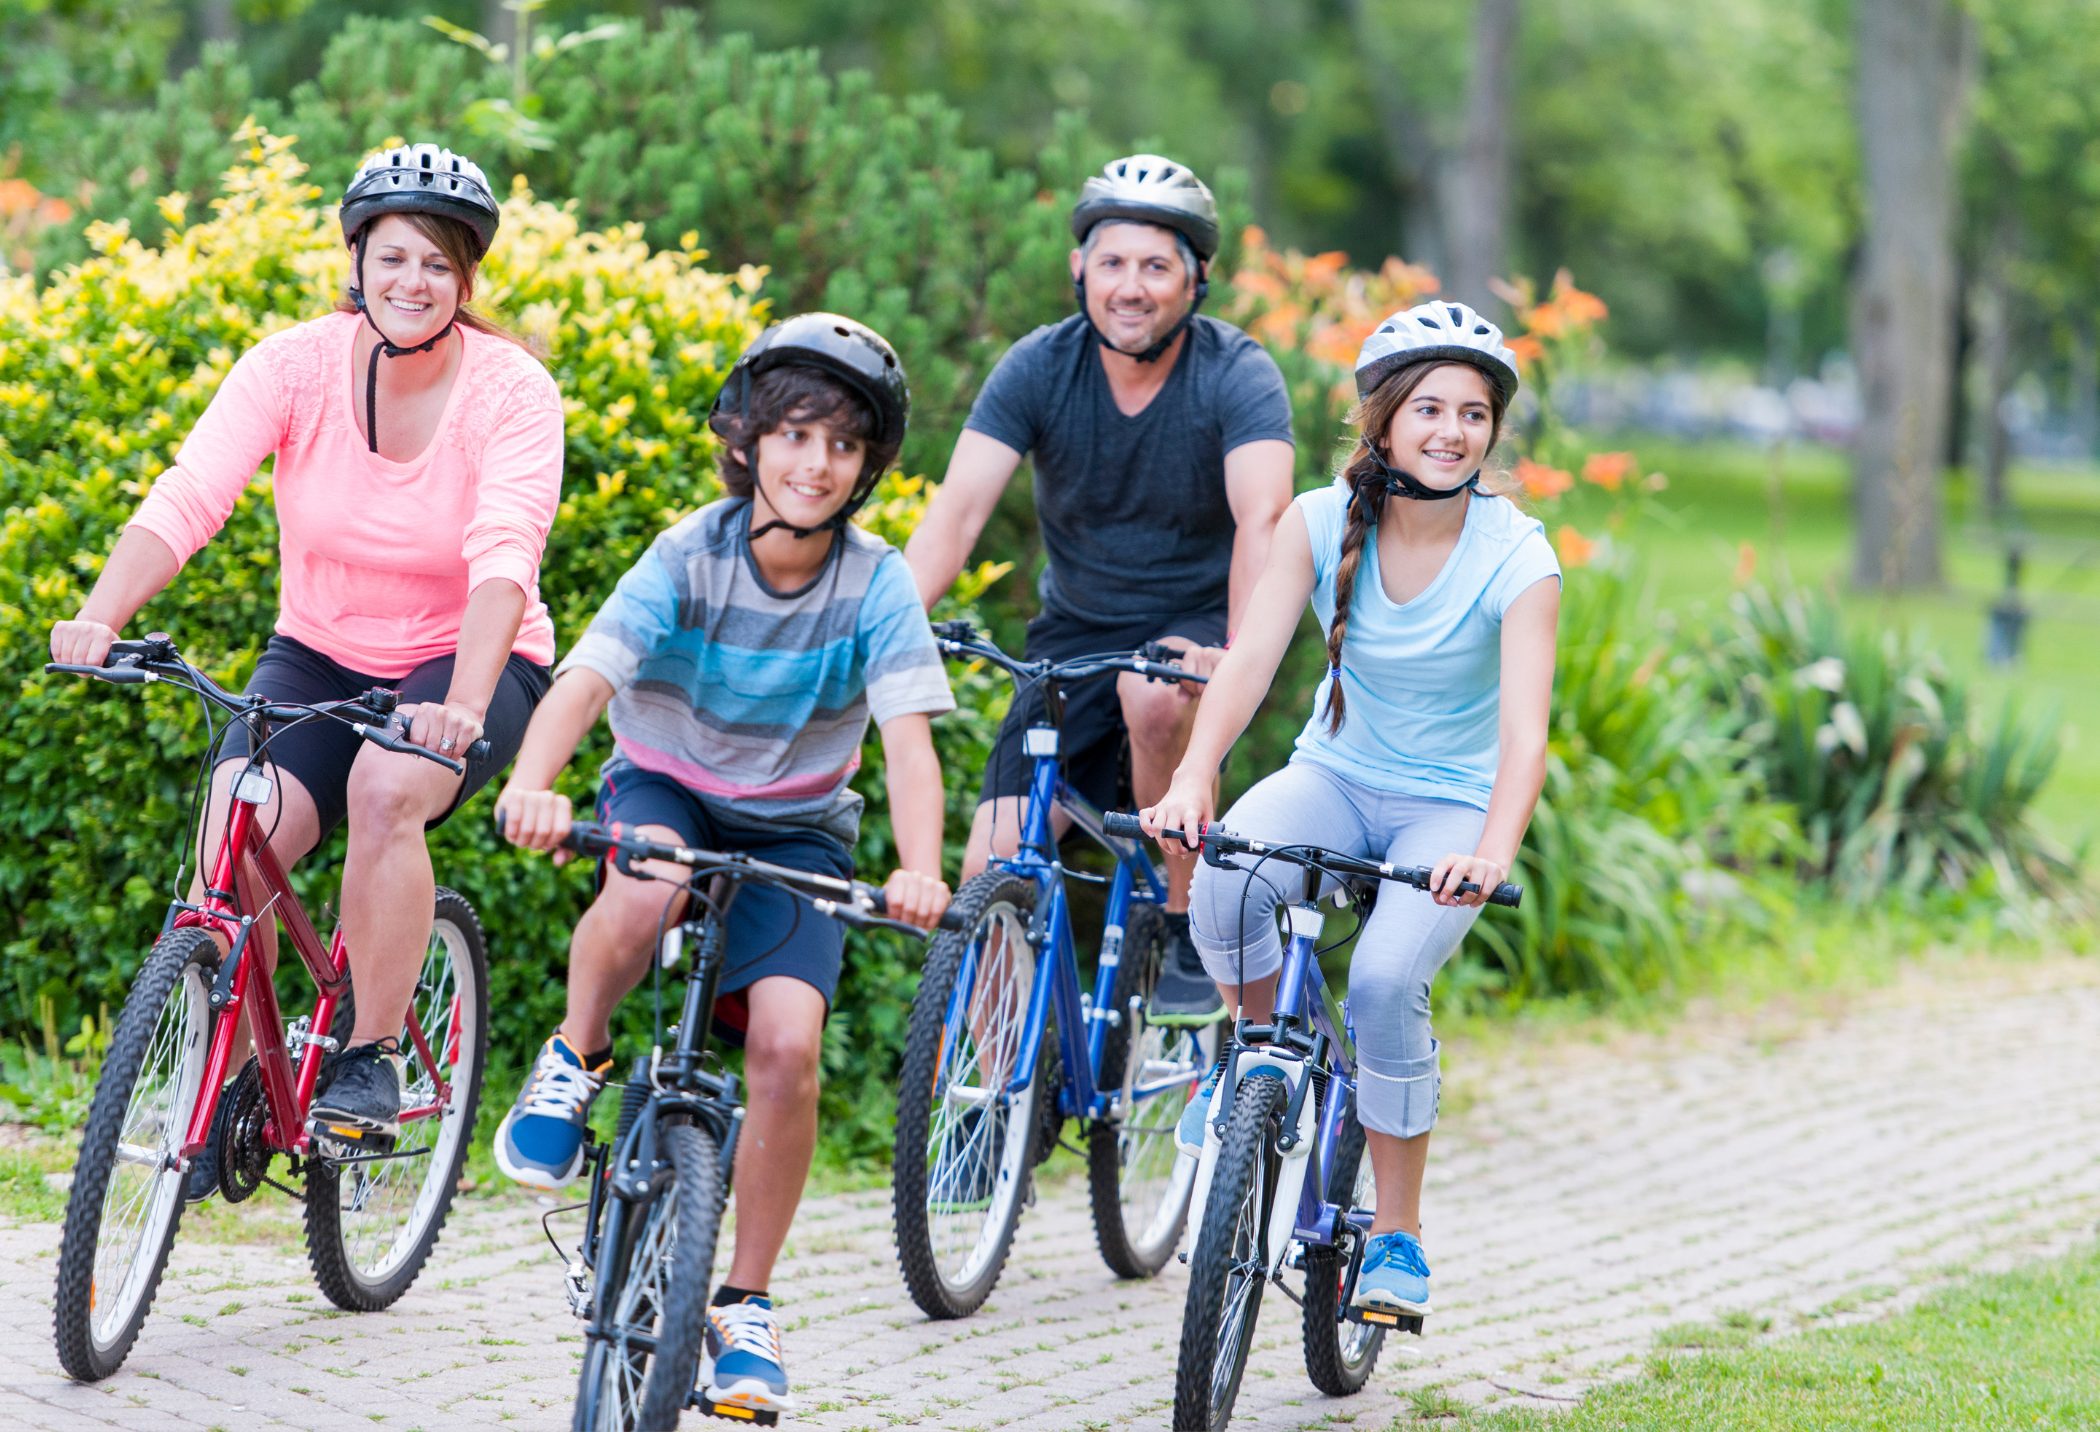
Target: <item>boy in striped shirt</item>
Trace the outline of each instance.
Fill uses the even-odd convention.
[[[652,841],[723,850],[841,878],[850,877],[862,800],[849,786],[871,717],[881,732],[899,867],[886,881],[889,915],[930,929],[949,901],[940,877],[944,792],[929,719],[954,707],[938,649],[901,554],[848,521],[900,450],[909,404],[901,366],[879,335],[838,315],[806,314],[770,328],[737,360],[709,419],[724,442],[723,497],[665,530],[626,575],[558,669],[497,805],[507,836],[523,846],[553,850],[570,827],[570,803],[550,787],[602,710],[608,712],[616,750],[601,770],[598,815]],[[757,1410],[791,1410],[767,1283],[801,1195],[815,1141],[821,1035],[840,973],[842,930],[775,889],[748,885],[730,907],[722,991],[745,1000],[747,1115],[737,1151],[735,1249],[730,1273],[709,1314],[710,1397]],[[506,1174],[535,1188],[562,1188],[579,1173],[588,1110],[612,1066],[611,1013],[647,972],[660,927],[681,917],[685,893],[632,878],[607,865],[602,890],[572,936],[567,1012],[497,1134],[495,1156]]]

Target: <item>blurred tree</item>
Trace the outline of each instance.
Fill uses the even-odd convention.
[[[50,176],[49,160],[62,145],[71,110],[138,102],[151,94],[182,22],[177,0],[0,0],[0,154],[7,171],[21,170],[26,177],[43,184]]]

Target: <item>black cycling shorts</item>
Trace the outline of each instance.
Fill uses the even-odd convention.
[[[1058,746],[1065,783],[1101,810],[1116,808],[1123,794],[1128,733],[1117,692],[1118,674],[1108,673],[1066,688],[1065,715]],[[1023,655],[1026,660],[1060,660],[1097,653],[1132,653],[1148,642],[1174,637],[1202,646],[1222,646],[1226,637],[1226,611],[1217,610],[1170,618],[1149,617],[1114,625],[1091,623],[1053,612],[1044,612],[1029,622]],[[1033,763],[1024,751],[1024,732],[1044,716],[1047,707],[1041,692],[1033,687],[1019,689],[993,744],[980,793],[980,804],[999,797],[1028,795]]]
[[[403,703],[442,702],[449,690],[455,658],[451,654],[425,662],[402,677],[381,677],[353,671],[296,639],[273,633],[244,690],[289,705],[353,699],[374,686],[397,690]],[[350,770],[365,743],[343,722],[323,718],[274,729],[265,758],[300,781],[315,802],[323,840],[345,818]],[[523,740],[532,712],[552,684],[550,670],[514,653],[508,659],[486,713],[483,735],[492,749],[484,760],[465,759],[466,775],[452,804],[425,827],[435,829],[513,759]],[[249,742],[246,727],[237,723],[221,750],[221,761],[248,758]]]

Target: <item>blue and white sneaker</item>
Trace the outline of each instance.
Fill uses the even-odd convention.
[[[1432,1312],[1429,1289],[1430,1271],[1422,1245],[1415,1236],[1402,1230],[1373,1236],[1367,1247],[1351,1305],[1353,1309],[1423,1316]]]
[[[1225,1062],[1222,1054],[1199,1089],[1191,1098],[1185,1108],[1177,1127],[1176,1140],[1179,1151],[1193,1156],[1200,1156],[1206,1134],[1213,1097],[1224,1072]]]
[[[783,1362],[778,1317],[767,1296],[754,1294],[739,1303],[709,1307],[704,1352],[699,1379],[704,1399],[703,1410],[713,1413],[713,1406],[726,1406],[756,1412],[786,1413],[794,1410]]]
[[[526,1186],[555,1191],[568,1185],[581,1170],[589,1109],[611,1069],[610,1059],[591,1069],[562,1033],[557,1032],[542,1048],[532,1072],[497,1131],[493,1147],[494,1157],[503,1174]]]

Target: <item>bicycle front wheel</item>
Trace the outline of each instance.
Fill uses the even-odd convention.
[[[1089,1179],[1097,1241],[1105,1262],[1121,1278],[1147,1278],[1157,1273],[1175,1249],[1187,1218],[1198,1160],[1179,1151],[1174,1135],[1187,1099],[1208,1068],[1217,1028],[1195,1029],[1150,1025],[1143,1017],[1161,973],[1166,934],[1165,917],[1159,906],[1143,901],[1131,906],[1121,950],[1099,1083],[1111,1090],[1128,1084],[1131,1095],[1117,1122],[1099,1121],[1089,1127]]]
[[[716,1141],[694,1126],[665,1126],[660,1131],[675,1180],[630,1216],[636,1229],[625,1257],[608,1260],[611,1273],[595,1294],[601,1306],[611,1309],[606,1335],[599,1335],[595,1313],[581,1374],[573,1432],[634,1432],[638,1429],[675,1428],[694,1388],[725,1194]]]
[[[1385,1329],[1345,1320],[1340,1291],[1349,1269],[1340,1246],[1312,1246],[1305,1251],[1306,1293],[1303,1304],[1306,1365],[1312,1382],[1330,1396],[1347,1396],[1361,1390],[1369,1379],[1384,1341]],[[1340,1208],[1339,1221],[1352,1209],[1375,1210],[1376,1194],[1371,1162],[1365,1155],[1365,1133],[1357,1118],[1353,1097],[1340,1127],[1325,1198]]]
[[[55,1345],[66,1373],[85,1382],[114,1374],[125,1359],[150,1308],[182,1214],[185,1176],[178,1164],[181,1147],[202,1092],[211,1028],[209,993],[219,962],[218,946],[202,929],[172,931],[155,944],[134,981],[103,1064],[83,1137],[67,1209],[59,1260],[54,1312]]]
[[[453,890],[438,889],[429,944],[411,1004],[429,1050],[427,1061],[404,1026],[399,1038],[406,1064],[401,1131],[391,1156],[369,1161],[331,1160],[317,1145],[306,1161],[306,1231],[310,1261],[322,1292],[340,1309],[371,1312],[389,1306],[411,1287],[437,1240],[450,1207],[473,1132],[486,1052],[488,1013],[486,955],[481,927],[471,904]],[[355,1019],[347,999],[333,1025],[336,1038],[346,1039]]]
[[[1041,1065],[1018,1072],[1036,960],[1026,936],[1037,896],[1034,883],[990,870],[965,883],[954,900],[963,933],[941,933],[929,951],[911,1016],[900,1091],[893,1173],[894,1231],[903,1275],[914,1302],[931,1318],[964,1317],[982,1305],[1000,1276],[1013,1237],[1040,1132],[1037,1100],[1056,1095],[1046,1088]],[[1014,1090],[1017,1072],[1027,1083]]]
[[[1217,1432],[1228,1424],[1249,1356],[1265,1279],[1265,1225],[1280,1166],[1273,1142],[1289,1090],[1277,1079],[1255,1074],[1239,1084],[1219,1147],[1187,1292],[1177,1371],[1174,1427],[1180,1432]]]

